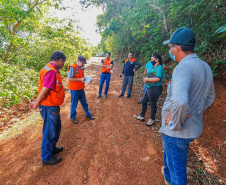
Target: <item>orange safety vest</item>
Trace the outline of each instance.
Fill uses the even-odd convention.
[[[38,93],[39,95],[43,87],[44,79],[45,74],[51,70],[53,70],[56,74],[56,82],[55,89],[51,89],[48,95],[45,100],[41,102],[41,105],[50,106],[58,106],[63,104],[65,95],[64,90],[64,88],[62,84],[62,79],[60,73],[58,71],[52,64],[48,63],[46,66],[41,69],[39,77],[38,86]]]
[[[69,81],[68,89],[69,88],[71,90],[79,90],[84,89],[85,85],[83,82],[79,81],[75,82]],[[73,67],[74,74],[74,78],[84,78],[84,71],[81,70],[76,63],[72,65],[68,68],[70,69],[70,67]]]
[[[105,65],[110,66],[112,62],[112,60],[110,59],[105,58],[104,60],[103,58],[103,65]],[[102,68],[102,73],[106,72],[111,73],[110,70],[111,69],[107,69],[103,67]]]
[[[131,62],[135,62],[137,60],[133,58],[134,59],[129,59],[131,60],[127,59],[126,58],[125,63],[129,61],[128,60]]]

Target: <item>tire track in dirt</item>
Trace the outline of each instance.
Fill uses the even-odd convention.
[[[145,185],[151,184],[152,185],[164,184],[163,178],[160,172],[160,169],[163,163],[162,158],[162,150],[161,145],[156,145],[155,142],[160,142],[160,138],[152,128],[147,128],[144,123],[139,122],[133,118],[133,114],[138,113],[141,109],[140,105],[137,105],[137,101],[133,96],[129,99],[123,98],[117,98],[121,90],[122,80],[119,76],[119,69],[115,66],[112,76],[107,100],[103,98],[98,99],[96,98],[99,86],[99,78],[101,71],[97,61],[93,61],[86,69],[85,74],[93,77],[93,83],[86,85],[85,89],[90,110],[96,119],[92,121],[87,119],[80,103],[77,110],[79,123],[76,126],[71,123],[69,118],[70,112],[70,92],[67,90],[65,101],[61,107],[62,131],[58,145],[64,146],[64,151],[57,155],[62,157],[64,161],[57,165],[42,167],[41,162],[41,123],[42,121],[40,116],[39,123],[35,123],[27,128],[24,133],[13,138],[1,141],[0,146],[1,165],[0,170],[1,180],[2,184],[61,184],[59,185],[67,184],[78,185],[82,184],[99,185],[123,184],[134,185],[140,184]]]

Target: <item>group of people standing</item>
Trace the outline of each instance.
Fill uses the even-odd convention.
[[[201,135],[203,127],[203,122],[202,120],[204,111],[211,105],[214,100],[215,96],[212,71],[208,64],[200,59],[194,52],[196,41],[194,32],[190,28],[182,27],[175,31],[170,40],[163,42],[164,45],[168,45],[170,57],[178,63],[173,72],[172,79],[168,84],[167,95],[162,110],[162,125],[159,131],[162,135],[162,139],[164,154],[164,165],[162,172],[166,184],[177,185],[187,185],[187,175],[186,171],[187,161],[187,157],[190,143]],[[62,158],[53,155],[62,151],[64,147],[55,147],[59,138],[61,127],[60,110],[59,106],[63,103],[65,95],[61,77],[59,71],[64,65],[66,58],[62,52],[57,51],[52,54],[50,63],[40,70],[38,88],[39,94],[36,101],[32,102],[31,108],[35,108],[39,107],[43,120],[42,161],[43,165],[52,165],[61,162]],[[151,61],[146,64],[144,75],[144,81],[145,85],[142,100],[142,110],[140,115],[135,118],[143,122],[149,101],[151,108],[151,116],[146,125],[150,126],[154,123],[158,99],[162,92],[162,82],[164,70],[162,64],[162,57],[156,53],[152,54]],[[84,68],[86,61],[85,57],[79,56],[77,62],[69,67],[68,78],[71,97],[71,113],[70,117],[73,124],[77,123],[76,116],[76,110],[79,99],[86,113],[86,117],[91,120],[95,119],[90,113],[86,99],[84,89],[85,76],[84,75]],[[131,97],[134,73],[137,70],[141,67],[141,63],[132,57],[134,53],[130,52],[127,59],[124,64],[122,74],[119,76],[124,75],[121,94],[117,97],[123,97],[128,84],[127,98]],[[101,97],[103,85],[106,79],[106,86],[104,96],[106,99],[108,91],[111,75],[114,63],[110,58],[111,53],[107,53],[106,58],[101,61],[102,73],[100,77],[100,81],[99,92],[97,98]]]
[[[135,118],[141,121],[144,121],[144,117],[147,109],[148,101],[151,108],[151,117],[145,125],[150,126],[154,124],[157,107],[157,103],[158,99],[162,92],[162,83],[164,72],[162,61],[162,57],[157,53],[153,53],[151,60],[146,64],[144,74],[143,80],[145,84],[144,87],[142,101],[141,100],[142,106],[142,110],[139,116]],[[134,59],[134,53],[130,52],[128,55],[128,59],[126,59],[124,63],[122,72],[120,75],[121,78],[124,75],[123,79],[122,90],[118,97],[120,98],[124,96],[127,86],[128,86],[127,94],[126,98],[130,98],[132,93],[133,82],[134,76],[134,72],[138,70],[142,65],[138,60]],[[97,98],[101,98],[101,95],[104,82],[106,79],[106,86],[104,94],[104,98],[107,98],[107,95],[109,87],[111,75],[111,71],[114,65],[113,60],[110,59],[111,54],[112,53],[108,52],[103,60],[101,60],[102,73],[100,77],[100,81],[99,92]]]

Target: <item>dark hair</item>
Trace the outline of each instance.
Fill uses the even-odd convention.
[[[134,52],[130,51],[132,52],[128,52],[131,53],[134,57]]]
[[[185,53],[189,52],[193,52],[194,54],[194,51],[195,45],[179,45],[181,46],[181,50]]]
[[[51,56],[50,61],[57,61],[61,59],[64,61],[66,60],[66,57],[64,53],[60,51],[55,51]]]
[[[159,60],[160,65],[162,65],[162,57],[157,53],[153,53],[152,56],[153,57]]]
[[[109,52],[105,53],[111,55],[111,53]]]
[[[172,44],[172,45],[176,45],[181,46],[181,50],[185,53],[192,52],[194,53],[194,50],[196,41],[197,40],[193,39],[189,42],[194,43],[194,45],[184,45],[173,43]]]

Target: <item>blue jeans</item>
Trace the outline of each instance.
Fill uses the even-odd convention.
[[[104,82],[106,79],[106,86],[104,94],[107,95],[109,87],[111,75],[110,73],[108,74],[104,74],[102,73],[100,77],[100,80],[99,93],[101,95]]]
[[[43,118],[43,122],[44,122],[43,126],[43,130],[42,132],[43,136],[41,149],[42,151],[42,161],[46,162],[52,159],[52,156],[53,148],[56,144],[58,141],[61,129],[60,106],[48,106],[40,105],[39,107],[40,109],[40,113]]]
[[[123,83],[121,95],[124,95],[127,85],[128,84],[129,84],[128,91],[127,90],[127,95],[129,95],[130,96],[132,92],[133,80],[133,76],[124,76],[123,81]]]
[[[79,100],[82,106],[86,113],[87,118],[88,117],[92,115],[91,114],[89,110],[88,111],[88,106],[86,98],[84,89],[80,90],[70,90],[71,96],[71,112],[70,117],[71,119],[75,119],[76,115],[76,109],[78,104],[78,100]]]
[[[163,147],[164,151],[164,165],[165,163],[164,171],[164,175],[165,179],[169,184],[174,185],[187,185],[187,168],[186,170],[187,164],[187,157],[190,143],[195,139],[186,139],[171,137],[164,134],[162,134]]]

